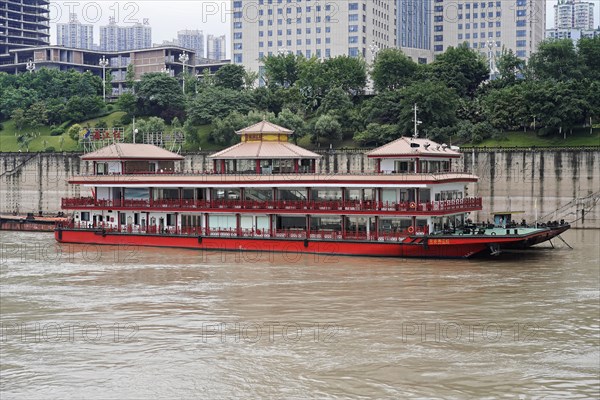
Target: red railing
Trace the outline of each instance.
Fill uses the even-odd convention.
[[[345,240],[398,241],[412,235],[422,235],[428,233],[428,226],[418,227],[410,227],[404,230],[396,231],[365,232],[332,230],[326,229],[307,231],[303,229],[279,229],[271,231],[267,229],[238,229],[234,228],[222,229],[191,227],[171,227],[159,228],[155,226],[119,225],[104,223],[93,224],[89,223],[72,222],[70,223],[57,223],[56,228],[84,230],[92,230],[99,234],[108,233],[123,233],[172,235],[185,236],[226,237],[259,238],[300,239],[335,240]]]
[[[207,210],[216,209],[235,210],[239,209],[248,210],[293,210],[338,211],[395,211],[408,213],[423,214],[435,212],[478,210],[482,208],[482,198],[467,198],[454,200],[425,202],[420,203],[410,202],[384,202],[349,200],[345,201],[319,201],[309,200],[305,201],[283,200],[267,201],[245,200],[163,200],[95,200],[90,197],[85,198],[62,198],[62,209],[96,208],[147,209],[174,209]]]

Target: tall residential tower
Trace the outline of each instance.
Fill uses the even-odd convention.
[[[218,61],[226,59],[226,39],[225,35],[220,36],[208,35],[207,40],[207,59],[214,60]]]
[[[68,23],[58,23],[56,27],[57,29],[57,45],[70,48],[87,49],[93,49],[93,25],[80,23],[77,19],[77,14],[71,14]]]

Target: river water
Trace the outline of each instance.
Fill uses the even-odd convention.
[[[174,249],[56,245],[51,234],[0,232],[1,246],[0,287],[1,291],[0,392],[1,399],[85,398],[90,399],[252,398],[592,398],[600,398],[600,231],[569,231],[563,235],[574,251],[555,239],[556,249],[541,249],[484,260],[419,260],[248,253],[206,253]]]

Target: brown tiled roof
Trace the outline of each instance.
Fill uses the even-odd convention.
[[[313,159],[320,158],[319,155],[303,148],[288,142],[267,142],[258,141],[254,142],[245,142],[239,143],[233,146],[209,156],[212,159],[291,159],[306,158]]]
[[[446,145],[441,145],[428,139],[406,137],[402,137],[398,139],[380,147],[366,153],[368,157],[375,158],[381,157],[404,156],[431,156],[438,157],[445,156],[451,158],[456,158],[460,157],[460,153],[452,149]]]
[[[129,160],[133,159],[144,160],[184,160],[183,156],[177,154],[156,146],[148,144],[116,143],[81,156],[82,160]]]
[[[294,132],[290,130],[267,121],[265,120],[245,128],[235,132],[239,135],[248,134],[285,134],[290,135]]]

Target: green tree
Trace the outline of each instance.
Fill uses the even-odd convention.
[[[182,119],[185,115],[185,99],[180,86],[176,79],[168,76],[163,73],[149,73],[142,76],[139,82],[135,85],[137,97],[136,111],[136,115],[149,116],[158,116],[169,122],[175,117]]]
[[[235,90],[241,90],[244,86],[244,79],[246,74],[243,66],[234,64],[226,64],[218,69],[215,75],[215,85],[218,87],[230,89]]]
[[[400,108],[398,126],[399,124],[399,132],[407,136],[412,136],[414,133],[414,105],[417,104],[418,108],[418,119],[423,122],[419,127],[420,136],[427,135],[433,139],[434,132],[438,132],[436,139],[445,139],[441,133],[446,133],[441,128],[451,128],[456,124],[457,120],[456,116],[459,105],[459,98],[455,91],[438,82],[425,81],[427,82],[416,82],[400,90],[399,93],[402,99]]]
[[[165,120],[159,117],[150,117],[144,120],[136,121],[136,126],[140,133],[156,133],[165,132],[167,127]]]
[[[127,113],[127,115],[132,116],[135,114],[137,100],[135,95],[130,92],[125,93],[121,94],[117,101],[117,107],[121,110]]]
[[[133,94],[135,90],[135,68],[133,64],[134,63],[131,63],[127,65],[126,76],[126,87],[130,89]]]
[[[480,54],[474,50],[467,47],[466,44],[462,44],[455,48],[450,46],[443,54],[438,55],[429,68],[430,74],[430,79],[439,79],[448,86],[455,89],[460,96],[473,96],[480,84],[488,78],[489,74],[489,69],[485,58]]]
[[[100,111],[104,109],[105,105],[99,96],[71,96],[67,102],[65,112],[68,119],[76,121],[81,121],[93,116],[97,115]]]
[[[81,125],[77,124],[75,124],[71,126],[68,131],[68,135],[71,139],[75,141],[79,141],[80,133],[83,129]]]
[[[199,96],[192,101],[188,108],[188,117],[193,125],[203,125],[212,123],[215,119],[221,119],[226,117],[232,112],[236,111],[245,116],[253,107],[253,97],[251,93],[246,91],[238,91],[226,88],[210,87],[204,89]]]
[[[500,74],[500,78],[493,83],[499,82],[497,83],[502,87],[514,84],[517,80],[519,76],[523,76],[525,68],[525,61],[517,57],[511,49],[507,50],[504,49],[500,57],[498,57],[496,64]]]
[[[578,41],[577,46],[578,51],[579,65],[586,77],[594,81],[600,80],[600,35],[593,38],[582,38]]]
[[[291,111],[290,109],[284,108],[277,117],[274,122],[279,125],[293,131],[293,139],[295,143],[298,137],[302,137],[306,133],[305,129],[306,129],[304,118],[300,115]]]
[[[319,138],[325,138],[330,141],[337,141],[342,139],[342,126],[338,121],[335,116],[327,114],[322,115],[316,120],[314,128],[314,132],[316,136],[316,142],[319,142]]]
[[[13,120],[16,129],[20,131],[21,130],[25,127],[27,121],[26,117],[25,112],[24,110],[20,108],[15,108],[17,109],[14,109],[11,116]]]
[[[254,71],[245,71],[243,81],[244,79],[244,89],[249,90],[255,89],[254,88],[257,80],[258,80],[259,76],[258,72]]]
[[[404,54],[401,50],[392,48],[382,50],[377,54],[371,75],[376,91],[393,90],[405,86],[411,82],[415,77],[418,68],[417,64]]]
[[[332,113],[338,115],[342,115],[349,111],[353,106],[352,102],[347,92],[338,87],[336,87],[327,92],[322,101],[320,106],[318,110],[319,114],[323,114]]]
[[[362,146],[378,146],[392,141],[397,135],[397,126],[384,124],[370,123],[364,131],[358,132],[353,137],[355,142]]]
[[[294,85],[298,79],[299,73],[299,65],[304,60],[304,56],[297,56],[290,52],[286,54],[272,55],[263,58],[262,60],[265,69],[265,73],[263,77],[268,86],[288,88]]]
[[[330,83],[329,88],[338,87],[352,95],[358,95],[363,92],[367,81],[367,74],[366,63],[364,59],[360,58],[344,56],[338,56],[333,58],[328,59],[324,62],[326,77],[327,81]]]
[[[572,40],[568,39],[554,40],[550,39],[539,44],[538,49],[530,58],[528,65],[528,71],[531,77],[542,80],[547,79],[554,79],[560,81],[572,79],[579,79],[582,75],[578,57]]]

